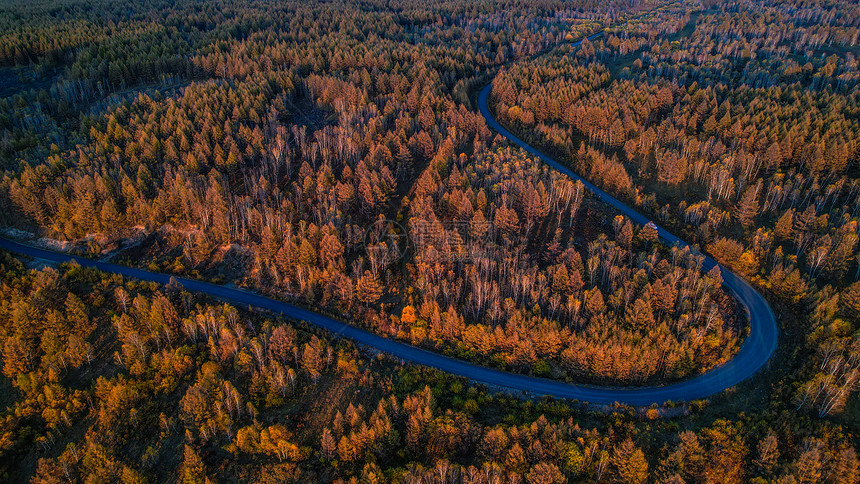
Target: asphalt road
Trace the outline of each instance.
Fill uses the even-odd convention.
[[[668,400],[676,401],[691,400],[706,397],[731,387],[750,377],[766,364],[776,349],[778,340],[778,327],[773,312],[764,298],[744,280],[724,267],[719,265],[709,256],[705,256],[702,269],[707,272],[717,265],[720,269],[725,287],[738,301],[747,314],[750,324],[750,333],[739,351],[733,359],[693,379],[666,386],[631,389],[581,387],[565,392],[565,396],[596,402],[616,401],[633,404],[658,403]],[[600,199],[639,224],[645,224],[651,221],[646,217],[581,177],[565,166],[520,139],[502,126],[493,116],[488,107],[488,99],[491,89],[490,84],[480,91],[478,98],[480,112],[490,126],[512,142],[565,175],[580,182]],[[657,226],[658,236],[671,246],[687,247],[688,244],[661,227]],[[553,391],[553,395],[562,396]]]
[[[727,286],[751,313],[751,333],[736,357],[727,363],[691,380],[662,387],[624,388],[584,386],[505,372],[475,365],[388,339],[303,308],[246,291],[180,277],[173,277],[174,281],[190,291],[196,291],[237,305],[264,309],[287,317],[304,321],[406,361],[431,367],[477,381],[516,390],[563,398],[576,399],[601,404],[618,402],[634,405],[690,400],[706,397],[743,381],[765,364],[776,346],[777,332],[775,321],[769,307],[759,294],[743,281],[723,268],[723,275]],[[56,263],[74,261],[81,265],[132,278],[166,284],[170,283],[171,275],[132,268],[39,248],[0,238],[0,248],[16,253]],[[709,259],[704,266],[712,267],[714,263]]]
[[[600,404],[623,403],[633,405],[647,405],[669,401],[685,401],[707,397],[737,384],[750,377],[766,364],[777,345],[778,330],[774,315],[764,298],[743,280],[725,268],[720,267],[725,286],[738,300],[748,314],[750,322],[750,333],[737,355],[728,362],[692,379],[665,386],[626,388],[576,385],[540,378],[504,372],[472,364],[385,338],[307,309],[242,290],[179,277],[172,278],[187,290],[199,292],[237,305],[264,309],[287,317],[304,321],[406,361],[431,367],[476,381],[507,388],[560,398],[575,399]],[[171,275],[132,268],[38,248],[0,238],[0,248],[16,253],[57,263],[74,261],[81,265],[132,278],[166,284],[170,283]],[[567,168],[521,140],[501,126],[490,113],[486,103],[491,87],[487,86],[479,94],[479,108],[489,125],[513,142],[567,176],[580,181],[599,198],[641,225],[650,222],[647,218],[577,175]],[[659,237],[671,245],[687,246],[687,244],[658,226]],[[717,265],[712,258],[706,256],[703,268],[706,272]]]

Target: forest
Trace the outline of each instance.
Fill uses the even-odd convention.
[[[19,169],[0,180],[0,191],[17,210],[12,222],[56,241],[82,241],[88,254],[106,254],[123,241],[143,242],[124,253],[130,263],[180,274],[206,274],[206,268],[222,267],[217,277],[339,314],[386,335],[507,370],[585,381],[630,383],[661,382],[697,374],[731,358],[743,337],[743,324],[714,274],[702,279],[695,257],[652,245],[648,234],[596,206],[578,214],[587,196],[581,188],[515,154],[502,154],[483,120],[469,108],[468,89],[479,78],[473,63],[494,66],[591,32],[615,14],[584,9],[574,31],[546,20],[529,39],[534,45],[520,50],[497,47],[495,59],[483,58],[427,33],[421,42],[408,42],[411,54],[372,42],[357,43],[353,59],[340,59],[343,44],[320,38],[318,60],[308,65],[309,43],[288,40],[308,30],[283,11],[283,23],[264,30],[284,37],[282,50],[265,53],[272,40],[257,33],[260,56],[244,54],[241,61],[211,53],[194,57],[193,77],[204,76],[175,93],[176,79],[161,82],[152,94],[142,88],[104,113],[92,111],[68,120],[68,107],[84,104],[101,89],[77,82],[79,90],[46,99],[49,116],[74,146],[66,151],[53,143],[47,160],[16,147]],[[398,220],[409,227],[414,249],[407,260],[396,260],[387,244],[366,245],[365,226],[380,218]],[[109,67],[105,75],[84,75],[101,81],[102,90],[124,92],[125,79],[112,81]],[[150,78],[129,65],[118,69],[145,86]],[[65,86],[79,70],[69,70],[53,87]],[[604,218],[613,219],[611,231],[600,229]],[[547,240],[547,244],[525,245],[527,239]],[[467,261],[456,254],[486,254]],[[25,114],[10,105],[13,119]],[[524,184],[515,178],[529,172]],[[503,40],[487,38],[490,46]]]
[[[492,83],[496,113],[518,132],[571,161],[574,168],[673,227],[727,265],[753,280],[809,322],[809,342],[819,367],[798,390],[798,399],[825,415],[842,410],[849,395],[858,389],[856,366],[850,356],[856,343],[858,314],[852,311],[860,277],[858,147],[858,70],[855,45],[857,5],[832,3],[839,21],[830,26],[826,44],[809,27],[814,12],[801,8],[789,9],[786,3],[739,2],[726,7],[709,6],[701,11],[666,9],[660,14],[606,30],[606,36],[573,52],[562,46],[555,52],[504,69]]]
[[[749,334],[749,321],[716,270],[702,271],[705,252],[743,277],[767,298],[780,323],[780,347],[767,368],[743,384],[704,400],[641,408],[599,405],[513,393],[396,360],[305,324],[206,298],[170,284],[162,285],[0,253],[0,409],[0,477],[15,482],[646,482],[859,482],[858,433],[860,402],[860,74],[860,5],[832,0],[630,0],[274,2],[256,1],[63,0],[0,3],[0,234],[43,247],[254,291],[336,317],[385,337],[488,367],[579,384],[623,386],[663,385],[696,377],[732,359]],[[477,111],[476,92],[492,82],[491,107],[504,126],[692,244],[687,250],[661,243],[653,226],[633,223],[572,180],[497,135]],[[409,234],[402,246],[371,232],[380,226]]]
[[[499,482],[560,483],[568,481],[645,482],[769,482],[856,482],[860,471],[851,433],[838,424],[775,402],[758,414],[716,419],[706,400],[686,407],[639,409],[617,405],[604,408],[545,399],[535,401],[497,393],[440,372],[401,364],[382,355],[370,356],[344,339],[335,340],[318,330],[202,298],[177,287],[129,280],[73,265],[39,268],[4,253],[0,255],[0,335],[4,340],[2,365],[6,411],[0,424],[0,472],[11,481],[27,475],[32,483],[87,482],[208,482],[231,481],[276,482]],[[688,421],[709,422],[688,428]]]

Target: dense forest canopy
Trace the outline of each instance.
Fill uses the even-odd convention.
[[[2,180],[2,193],[18,210],[11,222],[63,241],[87,240],[95,253],[104,249],[100,241],[139,237],[166,239],[157,251],[171,256],[152,263],[176,273],[199,270],[226,256],[236,260],[230,278],[277,295],[346,314],[384,334],[510,370],[600,382],[654,382],[694,375],[728,360],[738,349],[743,325],[713,274],[703,278],[694,256],[655,246],[626,220],[616,220],[614,231],[597,227],[610,214],[596,207],[579,210],[587,196],[573,183],[520,156],[499,153],[490,131],[470,107],[469,94],[485,70],[591,33],[639,9],[526,7],[502,9],[439,5],[438,19],[426,19],[427,11],[348,7],[348,14],[330,15],[332,6],[323,3],[310,9],[295,4],[266,8],[266,22],[226,41],[205,44],[209,34],[199,28],[185,29],[186,48],[141,37],[137,45],[113,44],[118,35],[55,58],[43,52],[40,65],[64,65],[40,110],[67,140],[51,146],[47,157],[10,145],[16,165]],[[366,246],[365,227],[380,218],[402,221],[413,235],[413,249],[406,260],[396,260],[389,245]],[[130,50],[145,47],[159,51],[156,64],[120,64],[122,59],[148,59]],[[17,121],[24,114],[13,102],[42,91],[14,96],[9,116]],[[471,237],[472,228],[486,223],[494,238]],[[361,31],[340,24],[353,17],[369,27]],[[422,241],[419,226],[431,228],[437,236]],[[168,53],[188,65],[173,70]],[[72,118],[68,113],[88,104],[96,105]],[[457,252],[487,255],[464,260]],[[466,227],[455,235],[443,225]],[[547,244],[526,244],[529,239],[548,240]]]
[[[674,8],[607,29],[605,36],[574,51],[564,45],[550,53],[504,68],[493,82],[493,98],[498,116],[526,137],[569,160],[578,171],[685,234],[720,261],[752,279],[806,318],[813,327],[809,344],[818,351],[819,371],[797,391],[803,404],[816,406],[822,415],[842,409],[849,394],[857,390],[857,369],[852,358],[842,359],[857,343],[856,312],[838,312],[838,304],[853,308],[860,274],[860,210],[858,85],[856,4],[830,3],[836,23],[811,27],[809,17],[822,14],[807,8],[788,8],[784,2],[731,2],[697,10]]]
[[[250,312],[182,291],[67,265],[54,267],[0,253],[0,408],[0,476],[13,481],[52,482],[298,481],[303,482],[858,482],[860,471],[856,452],[860,380],[860,96],[858,72],[860,5],[832,0],[649,0],[228,2],[68,1],[0,2],[0,218],[4,236],[135,266],[237,286],[316,309],[387,337],[498,369],[580,383],[651,386],[693,377],[731,359],[743,344],[748,323],[716,271],[702,272],[702,250],[744,277],[769,299],[784,331],[770,370],[707,401],[642,409],[520,398],[370,353],[301,323]],[[493,134],[473,104],[478,90],[492,81],[492,108],[503,125],[695,245],[691,251],[661,244],[654,229],[618,215],[583,187]],[[374,227],[408,233],[405,246],[371,234]]]

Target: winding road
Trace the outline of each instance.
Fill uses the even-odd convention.
[[[671,385],[633,388],[585,386],[500,371],[469,363],[388,339],[307,309],[242,290],[185,278],[123,266],[39,248],[0,238],[0,248],[16,253],[57,263],[74,261],[82,266],[137,279],[167,284],[172,278],[188,290],[203,293],[215,298],[244,306],[254,307],[312,324],[403,360],[431,367],[475,381],[516,390],[561,398],[582,400],[598,404],[621,403],[642,406],[669,401],[686,401],[707,397],[731,387],[750,377],[765,365],[777,347],[778,329],[774,315],[764,298],[742,279],[720,266],[725,287],[735,296],[747,313],[750,321],[750,333],[740,350],[733,359],[697,377]],[[599,198],[639,224],[647,224],[649,219],[577,175],[569,169],[518,138],[499,124],[490,112],[487,103],[491,87],[487,85],[480,93],[478,100],[480,111],[490,126],[514,143],[567,176],[580,181]],[[660,238],[670,245],[688,245],[661,227],[656,227]],[[718,264],[706,255],[702,269],[708,271]]]
[[[596,402],[605,402],[614,399],[620,402],[634,404],[661,403],[667,400],[680,401],[706,397],[731,387],[750,377],[766,364],[777,347],[779,331],[774,314],[765,299],[744,280],[724,267],[719,265],[709,256],[705,256],[702,267],[703,272],[718,266],[725,286],[738,301],[748,316],[750,331],[739,352],[729,361],[695,378],[666,386],[627,389],[600,387],[578,387],[572,392],[582,396],[569,397]],[[575,173],[565,166],[519,138],[501,125],[491,113],[488,104],[491,85],[487,85],[479,92],[478,103],[481,114],[492,128],[527,152],[537,157],[558,171],[581,183],[597,197],[637,223],[645,225],[651,220]],[[656,226],[659,237],[671,246],[688,247],[689,245],[660,226]]]

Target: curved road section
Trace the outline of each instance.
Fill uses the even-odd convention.
[[[598,387],[567,384],[562,382],[504,372],[476,365],[391,340],[303,308],[246,291],[194,280],[103,262],[59,252],[50,251],[0,238],[0,248],[19,254],[57,263],[74,261],[82,266],[141,280],[167,285],[172,279],[188,290],[198,292],[239,305],[245,305],[270,311],[287,317],[304,321],[401,359],[431,367],[476,381],[507,388],[560,398],[577,399],[599,404],[623,403],[641,406],[671,401],[681,401],[703,398],[732,386],[749,377],[765,364],[776,345],[776,325],[769,307],[759,294],[743,281],[723,268],[722,272],[726,284],[751,313],[751,333],[735,358],[723,365],[693,379],[668,386],[633,388]],[[715,263],[707,258],[705,268],[713,267]]]
[[[778,329],[774,314],[765,299],[745,281],[724,267],[719,265],[709,256],[704,256],[703,271],[709,271],[715,266],[719,267],[725,286],[739,302],[747,314],[750,324],[750,333],[739,352],[729,361],[693,379],[667,386],[631,389],[581,388],[583,396],[573,397],[596,402],[610,400],[614,397],[617,401],[636,404],[703,398],[733,386],[748,378],[765,365],[777,347]],[[637,223],[644,225],[652,221],[646,217],[581,177],[568,168],[522,140],[503,127],[494,117],[488,108],[488,100],[492,85],[488,85],[479,92],[478,103],[481,114],[492,128],[527,152],[537,157],[555,169],[573,179],[579,181],[600,199]],[[689,247],[688,244],[661,227],[656,226],[659,237],[671,246]]]
[[[584,386],[505,372],[476,365],[385,338],[307,309],[249,292],[204,282],[94,260],[68,254],[41,249],[0,238],[0,248],[13,252],[57,263],[73,261],[83,266],[132,278],[166,284],[172,279],[188,290],[198,292],[239,305],[245,305],[270,311],[287,317],[304,321],[406,361],[431,367],[476,381],[507,388],[560,398],[577,399],[598,404],[622,403],[641,406],[670,401],[681,401],[703,398],[733,386],[751,376],[765,364],[776,348],[778,331],[774,315],[763,297],[744,281],[726,269],[720,268],[725,285],[741,303],[748,313],[751,327],[750,334],[734,359],[693,379],[666,386],[629,388]],[[487,105],[490,85],[480,92],[479,103],[481,112],[491,126],[516,144],[561,172],[581,182],[601,199],[638,223],[645,224],[648,219],[521,140],[502,127],[490,114]],[[683,246],[688,245],[658,226],[659,236],[669,244]],[[703,266],[706,272],[718,264],[707,256]]]

